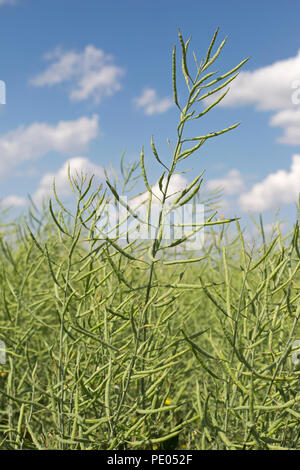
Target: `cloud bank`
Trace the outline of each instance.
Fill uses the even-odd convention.
[[[56,125],[51,125],[44,123],[34,123],[26,127],[22,126],[1,136],[0,137],[0,152],[1,156],[0,167],[0,177],[17,165],[27,160],[35,159],[43,156],[52,151],[58,152],[65,155],[71,155],[81,152],[86,149],[89,142],[97,136],[99,128],[98,121],[98,115],[89,118],[85,116],[73,121],[61,121]]]
[[[285,145],[300,145],[300,49],[296,56],[283,60],[277,61],[270,65],[252,71],[240,72],[239,76],[231,83],[230,91],[218,106],[228,107],[248,105],[254,105],[258,111],[274,111],[268,124],[273,127],[280,127],[284,133],[276,140]],[[300,189],[300,155],[293,155],[290,171],[280,169],[271,173],[260,182],[254,185],[248,192],[244,191],[239,198],[239,203],[242,210],[259,211],[267,210],[285,204],[296,202]],[[235,184],[231,186],[230,179],[216,181],[226,189],[234,188]],[[214,94],[205,101],[210,104],[217,98]],[[211,185],[214,186],[214,180]]]
[[[125,73],[124,69],[113,64],[113,56],[107,54],[101,49],[99,49],[92,45],[87,45],[83,52],[79,53],[74,51],[64,52],[58,47],[54,52],[46,54],[44,58],[52,63],[45,70],[29,81],[35,87],[51,86],[66,82],[70,82],[72,87],[69,93],[70,100],[75,101],[81,101],[91,99],[98,104],[105,97],[112,95],[121,89],[120,79]]]
[[[207,190],[212,191],[222,188],[225,194],[237,194],[241,192],[245,189],[243,178],[238,169],[233,169],[227,173],[223,178],[209,180],[207,183]]]
[[[55,186],[58,197],[71,194],[71,188],[68,177],[68,168],[70,165],[70,174],[77,179],[81,174],[81,173],[86,174],[90,177],[94,174],[94,182],[99,182],[104,180],[105,176],[103,167],[93,163],[86,158],[82,157],[75,157],[67,160],[61,168],[55,173],[46,173],[41,180],[38,189],[33,195],[32,199],[36,204],[40,204],[44,197],[51,196],[53,195],[53,181],[55,178]]]
[[[300,188],[300,155],[293,155],[290,171],[280,170],[270,174],[259,183],[255,184],[250,191],[241,195],[239,199],[239,203],[242,209],[246,211],[262,211],[279,207],[283,204],[289,204],[297,201]]]
[[[156,90],[149,88],[145,88],[140,97],[134,98],[133,102],[136,108],[143,110],[146,115],[160,114],[165,112],[173,106],[173,100],[168,97],[160,99],[158,98]]]
[[[272,126],[278,126],[283,128],[283,136],[278,139],[278,142],[289,145],[300,145],[300,114],[299,107],[295,106],[300,104],[300,49],[296,56],[283,60],[277,61],[270,65],[259,68],[253,71],[241,71],[238,76],[230,85],[230,91],[220,103],[218,106],[229,107],[234,107],[248,105],[254,105],[258,111],[277,111],[272,117],[269,123]],[[216,99],[216,94],[204,100],[210,104]]]

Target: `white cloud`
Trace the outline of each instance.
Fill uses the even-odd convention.
[[[236,194],[242,192],[244,189],[244,183],[243,178],[238,169],[233,169],[226,174],[223,178],[208,180],[207,185],[207,190],[211,191],[222,188],[225,194]]]
[[[69,155],[85,150],[89,141],[97,136],[98,132],[98,116],[94,114],[93,118],[83,117],[73,121],[61,121],[55,126],[49,125],[45,123],[34,123],[27,127],[22,126],[1,136],[0,137],[0,153],[1,157],[0,168],[0,176],[4,174],[11,168],[24,161],[40,157],[51,151]]]
[[[257,110],[272,111],[280,111],[270,119],[270,126],[281,126],[284,131],[283,136],[277,140],[281,143],[291,145],[296,145],[300,144],[300,116],[299,105],[296,109],[295,106],[300,104],[300,49],[296,56],[285,60],[277,61],[270,65],[259,68],[251,72],[247,72],[242,71],[238,76],[230,85],[230,91],[219,104],[219,106],[240,106],[254,104]],[[211,104],[216,98],[217,94],[209,97],[205,100],[207,104]]]
[[[300,155],[294,155],[293,157],[290,171],[280,170],[274,173],[269,174],[263,181],[254,185],[250,191],[240,196],[239,201],[241,208],[246,211],[262,211],[278,207],[283,204],[289,204],[297,201],[300,190]]]
[[[285,144],[294,145],[300,145],[300,108],[298,107],[294,109],[286,109],[277,113],[271,118],[270,123],[271,126],[279,126],[283,128],[284,132],[282,137],[278,138],[278,141]]]
[[[140,97],[133,100],[134,103],[137,108],[142,108],[146,115],[160,114],[166,112],[169,108],[173,106],[173,100],[168,97],[159,99],[155,90],[150,88],[146,88]]]
[[[8,196],[1,200],[0,199],[0,204],[7,206],[20,207],[26,205],[26,199],[18,196],[12,195],[10,196]]]
[[[224,99],[220,102],[219,106],[240,106],[250,104],[255,104],[258,110],[279,110],[285,108],[292,107],[293,83],[300,79],[300,49],[296,56],[291,58],[275,62],[272,64],[253,71],[242,71],[234,81],[230,85],[230,90]],[[210,102],[214,100],[216,95],[213,95],[206,100]]]
[[[104,51],[92,45],[87,45],[82,53],[78,53],[73,51],[65,52],[58,48],[53,52],[45,55],[46,60],[53,61],[45,71],[35,77],[30,81],[32,85],[41,87],[46,85],[51,86],[68,81],[76,84],[70,91],[70,99],[74,101],[80,101],[92,98],[95,103],[99,103],[103,97],[112,95],[121,89],[120,78],[125,73],[124,69],[113,64],[113,57],[104,53]]]
[[[105,176],[103,167],[100,166],[91,162],[87,158],[81,157],[70,158],[56,173],[46,173],[43,177],[36,192],[33,195],[32,199],[36,204],[40,204],[44,197],[51,196],[53,195],[53,180],[55,177],[55,186],[58,197],[71,194],[71,188],[68,177],[68,166],[70,166],[70,172],[71,176],[76,178],[80,177],[81,173],[86,174],[90,177],[94,174],[94,182],[97,183],[104,180]]]

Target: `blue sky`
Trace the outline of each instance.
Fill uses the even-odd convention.
[[[281,216],[291,223],[295,221],[295,204],[300,187],[300,5],[298,1],[255,0],[250,3],[233,0],[195,1],[159,0],[0,0],[0,79],[6,83],[6,104],[0,104],[0,197],[2,206],[10,205],[22,210],[26,208],[28,192],[38,202],[51,192],[52,178],[56,178],[59,194],[68,198],[67,166],[95,173],[96,179],[103,180],[103,168],[112,164],[117,171],[123,150],[127,161],[137,160],[143,145],[151,185],[155,184],[161,172],[151,152],[150,141],[152,133],[162,160],[170,162],[171,152],[167,144],[167,138],[175,142],[179,113],[173,102],[171,74],[172,46],[177,45],[177,61],[180,66],[178,27],[186,41],[191,34],[189,66],[194,70],[192,50],[200,60],[204,57],[214,31],[220,26],[217,45],[228,35],[228,42],[211,70],[227,71],[246,57],[251,57],[236,80],[230,84],[230,90],[223,102],[205,117],[187,126],[186,135],[190,137],[221,129],[241,120],[241,125],[232,132],[209,141],[179,168],[192,170],[173,181],[174,190],[185,184],[205,169],[205,187],[209,190],[221,185],[224,189],[222,212],[228,216],[240,215],[246,221],[249,211],[256,216],[262,211],[266,221],[272,220],[274,212],[279,209]],[[179,79],[179,97],[186,97],[185,82]]]

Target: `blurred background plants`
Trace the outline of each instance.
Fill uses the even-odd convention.
[[[172,154],[170,162],[163,162],[151,137],[151,147],[154,157],[162,168],[158,196],[149,182],[142,148],[140,162],[126,165],[121,158],[121,177],[107,178],[106,187],[93,188],[93,178],[69,173],[69,180],[77,203],[73,212],[61,202],[53,186],[54,199],[39,212],[33,203],[28,213],[16,221],[3,223],[0,240],[0,339],[6,343],[7,361],[0,366],[0,449],[300,449],[299,373],[292,362],[292,343],[299,337],[300,293],[300,277],[299,222],[289,234],[282,235],[278,223],[270,237],[265,236],[262,219],[258,222],[260,246],[250,244],[237,219],[222,220],[216,216],[217,194],[202,194],[202,173],[187,188],[175,195],[170,194],[170,183],[183,161],[199,149],[208,140],[235,128],[238,124],[194,138],[183,137],[186,124],[205,115],[226,95],[221,91],[234,79],[245,60],[224,75],[208,71],[220,54],[226,40],[212,54],[218,31],[214,35],[206,56],[199,65],[195,56],[196,74],[193,79],[188,66],[187,54],[190,39],[185,43],[179,30],[181,66],[187,89],[186,105],[181,106],[177,89],[176,47],[172,59],[172,76],[174,100],[180,112],[175,144],[169,143]],[[107,217],[107,203],[124,203],[122,196],[132,193],[139,177],[144,182],[148,224],[154,203],[159,207],[159,222],[153,240],[121,240],[121,233],[112,235],[99,229],[100,221]],[[192,253],[187,235],[176,241],[164,242],[162,230],[165,212],[194,202],[206,205],[206,221],[196,230],[206,230],[205,243]],[[215,92],[216,101],[200,112],[191,109]],[[126,208],[129,217],[135,215],[134,196]]]

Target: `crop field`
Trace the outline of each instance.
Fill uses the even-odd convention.
[[[258,225],[255,243],[250,243],[238,219],[223,220],[209,205],[202,226],[176,240],[164,241],[162,231],[165,209],[200,202],[202,175],[198,176],[188,188],[171,198],[168,191],[170,181],[180,164],[207,141],[235,128],[237,123],[225,129],[192,139],[183,138],[184,129],[189,120],[201,118],[227,94],[220,91],[231,81],[245,61],[218,78],[210,73],[210,67],[217,60],[225,41],[212,53],[217,37],[216,32],[205,58],[197,67],[198,73],[192,78],[187,65],[188,44],[179,33],[180,65],[176,63],[177,51],[173,51],[173,94],[179,113],[176,144],[170,162],[162,161],[153,139],[150,144],[154,157],[163,170],[159,183],[159,222],[153,240],[121,240],[120,235],[101,232],[96,228],[105,215],[108,200],[123,204],[120,195],[138,171],[145,186],[147,220],[156,197],[148,181],[143,148],[139,163],[126,166],[121,162],[122,181],[107,180],[106,186],[94,188],[93,179],[86,175],[68,176],[74,195],[74,211],[66,208],[53,186],[53,195],[40,212],[32,205],[27,213],[15,220],[1,220],[0,253],[0,339],[5,345],[5,358],[0,365],[0,449],[66,449],[83,450],[180,449],[213,450],[300,449],[300,370],[295,341],[300,340],[300,246],[299,221],[295,220],[290,233],[281,233],[279,222],[271,235],[266,235],[261,217]],[[181,68],[189,94],[186,103],[181,105],[176,79]],[[205,230],[205,241],[199,251],[189,249],[189,238],[199,230]],[[215,102],[197,114],[193,109],[207,94],[216,96]],[[125,208],[131,216],[136,212],[133,206]]]

